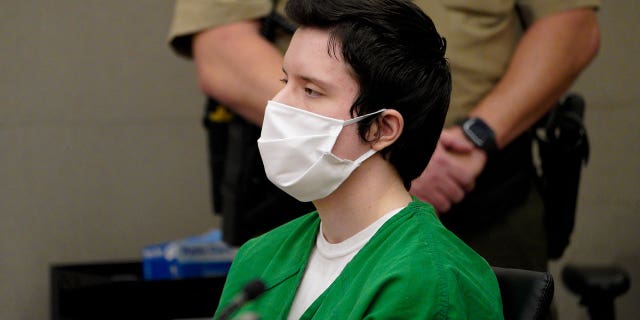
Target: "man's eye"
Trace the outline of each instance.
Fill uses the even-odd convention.
[[[305,93],[310,96],[318,96],[319,94],[319,93],[312,89],[308,88],[304,88]]]
[[[288,80],[288,79],[283,78],[278,81],[282,82],[280,83],[287,84]]]

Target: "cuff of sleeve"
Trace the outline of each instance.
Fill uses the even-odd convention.
[[[530,25],[537,20],[551,14],[568,10],[573,9],[586,8],[590,8],[594,10],[598,10],[602,1],[598,0],[566,0],[562,1],[556,0],[534,1],[524,1],[519,1],[518,6],[523,19],[526,24]]]
[[[241,0],[237,1],[195,0],[177,0],[175,6],[172,21],[167,40],[172,49],[177,53],[186,57],[191,57],[191,39],[193,35],[201,31],[218,26],[244,20],[254,19],[268,15],[271,10],[271,1],[265,0]]]

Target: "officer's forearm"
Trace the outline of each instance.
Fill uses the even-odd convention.
[[[203,32],[195,36],[193,42],[193,53],[198,75],[199,86],[203,92],[229,107],[233,111],[256,125],[261,125],[267,100],[273,97],[281,87],[279,80],[282,76],[282,55],[277,48],[263,38],[259,32],[260,24],[254,21],[246,21],[223,26]]]
[[[590,9],[578,9],[559,13],[539,20],[531,26],[520,41],[506,73],[498,84],[480,103],[470,114],[480,117],[494,130],[498,146],[502,148],[530,127],[555,104],[564,92],[568,89],[579,74],[591,62],[599,47],[599,33],[595,12]]]

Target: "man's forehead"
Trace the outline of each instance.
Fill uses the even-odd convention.
[[[295,76],[319,82],[332,82],[337,78],[344,76],[351,76],[351,69],[342,59],[339,51],[335,53],[330,51],[329,42],[329,33],[325,30],[314,28],[299,28],[293,38],[289,48],[286,53],[284,58],[283,71],[289,76]]]

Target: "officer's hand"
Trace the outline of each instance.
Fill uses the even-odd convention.
[[[444,129],[430,162],[421,175],[412,182],[410,192],[415,196],[433,205],[438,214],[445,213],[450,209],[452,205],[463,200],[466,194],[474,188],[476,179],[486,164],[486,153],[482,150],[478,149],[465,137],[460,128],[455,127]]]

